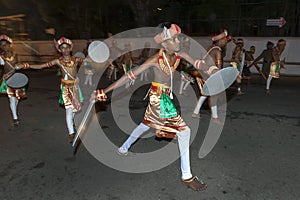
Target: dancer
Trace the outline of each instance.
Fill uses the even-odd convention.
[[[122,64],[125,75],[126,74],[136,67],[134,63],[134,59],[135,61],[133,54],[132,47],[130,42],[124,44],[125,47],[124,52],[125,52],[120,58],[120,63]],[[131,80],[131,81],[126,83],[125,88],[127,89],[132,85],[134,85],[135,81],[136,80]]]
[[[248,80],[248,85],[250,84],[251,74],[250,68],[249,67],[251,63],[254,59],[254,54],[256,49],[255,46],[251,46],[249,50],[247,51],[245,51],[245,63],[243,69],[242,76],[243,74],[243,79]]]
[[[243,48],[244,46],[244,41],[242,38],[238,38],[238,39],[233,42],[237,45],[236,46],[233,51],[231,61],[233,62],[229,63],[234,67],[238,69],[239,73],[239,74],[236,80],[237,86],[238,95],[241,95],[245,93],[241,90],[242,73],[245,62],[245,49]]]
[[[266,87],[266,91],[267,95],[269,95],[271,94],[270,87],[272,79],[274,78],[278,79],[280,76],[280,69],[283,67],[280,61],[280,59],[281,55],[284,50],[286,45],[286,41],[283,39],[279,39],[277,42],[276,46],[273,49],[272,53],[274,62],[271,63],[270,68],[270,72],[267,80]]]
[[[71,40],[64,37],[61,37],[58,41],[54,40],[56,48],[61,53],[61,57],[60,57],[49,62],[43,64],[35,65],[20,66],[18,67],[26,69],[30,68],[33,69],[38,69],[49,68],[55,65],[59,66],[61,70],[62,74],[62,79],[61,79],[59,103],[65,106],[66,113],[66,120],[68,131],[69,143],[72,143],[75,135],[74,121],[74,117],[75,113],[81,109],[81,105],[83,98],[81,91],[79,87],[79,80],[77,76],[77,67],[80,66],[84,59],[72,56],[72,52],[73,44]]]
[[[119,68],[121,68],[120,59],[121,54],[122,56],[122,50],[118,47],[118,43],[117,40],[113,39],[112,41],[112,45],[110,47],[110,56],[109,60],[108,60],[110,64],[107,71],[107,77],[109,80],[116,81],[117,79],[117,73]]]
[[[92,80],[93,78],[93,76],[95,72],[95,70],[92,65],[92,60],[88,57],[86,57],[83,61],[83,65],[85,68],[85,80],[84,84],[87,85],[92,86],[94,85]]]
[[[249,68],[253,65],[257,64],[258,61],[262,59],[263,59],[262,72],[262,73],[265,77],[269,77],[268,76],[270,72],[270,64],[274,61],[273,58],[272,51],[273,53],[274,43],[270,41],[268,41],[266,45],[266,49],[264,49],[258,57],[254,59],[253,64],[252,63],[250,67],[249,65]]]
[[[223,30],[221,33],[216,35],[212,37],[212,45],[209,47],[207,52],[203,59],[205,61],[206,65],[210,66],[209,70],[209,74],[211,74],[217,71],[223,67],[223,57],[226,56],[222,53],[222,49],[226,49],[226,46],[231,37],[228,34],[227,30]],[[224,123],[219,119],[217,111],[217,103],[218,95],[215,95],[210,97],[211,110],[212,118],[212,122],[217,123],[215,124],[223,125]],[[207,96],[203,95],[200,96],[200,97],[192,114],[192,117],[201,119],[200,110],[201,108],[207,98]],[[202,87],[205,81],[203,81],[209,77],[207,76],[205,77],[196,77],[196,80],[201,94],[202,94]],[[201,74],[205,75],[205,72]]]
[[[141,135],[150,129],[150,127],[157,129],[156,134],[157,137],[167,137],[178,138],[178,142],[181,159],[181,179],[183,184],[195,190],[202,190],[206,189],[207,185],[201,181],[195,176],[192,175],[190,167],[189,144],[191,131],[180,115],[178,113],[172,100],[173,80],[173,74],[180,61],[180,57],[176,54],[180,49],[178,36],[181,32],[180,27],[175,24],[167,23],[162,23],[163,32],[156,35],[154,39],[159,44],[161,44],[162,48],[139,67],[129,71],[125,75],[105,89],[97,90],[96,100],[105,101],[107,98],[106,93],[111,91],[136,78],[139,74],[153,66],[154,74],[154,82],[152,82],[149,92],[149,103],[145,113],[143,121],[135,128],[129,137],[118,150],[118,154],[127,155],[130,147]]]
[[[0,65],[4,65],[4,73],[1,81],[0,90],[1,93],[6,93],[8,96],[10,104],[10,109],[12,114],[13,120],[12,124],[17,127],[20,123],[18,114],[17,109],[19,101],[26,98],[26,95],[25,88],[19,88],[17,89],[9,87],[6,85],[6,81],[15,71],[16,70],[14,66],[18,61],[18,57],[15,51],[12,46],[13,42],[11,38],[6,35],[1,35],[0,38],[0,46],[1,50]]]
[[[184,90],[185,92],[188,86],[189,85],[195,81],[193,77],[188,73],[189,69],[193,66],[190,63],[183,59],[182,59],[180,64],[181,70],[180,69],[181,77],[181,82],[179,92],[180,95],[184,94]],[[182,49],[181,51],[186,53],[189,54],[190,48],[190,40],[188,37],[184,37],[182,41]]]

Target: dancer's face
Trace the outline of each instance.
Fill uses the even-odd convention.
[[[59,45],[61,46],[59,47],[61,51],[62,54],[65,55],[70,55],[71,50],[71,46],[67,44],[61,44],[63,45]]]
[[[4,51],[8,51],[10,46],[10,45],[7,41],[3,40],[1,41],[0,42],[0,48]]]
[[[173,37],[163,42],[162,45],[166,50],[172,52],[176,52],[180,51],[180,39],[179,41],[178,36],[173,36]]]
[[[225,36],[224,38],[220,39],[219,42],[219,46],[221,47],[225,47],[227,44],[227,40]]]

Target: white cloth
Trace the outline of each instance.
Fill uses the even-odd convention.
[[[66,111],[66,118],[67,126],[69,134],[73,134],[75,133],[74,128],[74,120],[73,122],[74,114],[76,113],[73,113],[73,109],[71,108],[67,108]]]
[[[18,119],[17,112],[18,99],[15,97],[10,97],[9,99],[10,103],[10,107],[13,117],[13,119]]]
[[[178,138],[178,144],[181,160],[180,158],[181,166],[181,173],[182,173],[181,177],[183,180],[188,179],[192,177],[192,175],[190,167],[190,162],[189,147],[191,130],[187,127],[185,131],[181,132],[179,132],[176,134]]]
[[[198,101],[196,106],[193,112],[193,113],[198,114],[199,114],[201,108],[204,102],[207,98],[207,96],[201,96]]]
[[[271,76],[269,76],[266,83],[266,89],[269,90],[270,89],[270,85],[273,77]]]
[[[150,127],[145,125],[146,124],[140,123],[132,132],[128,138],[119,149],[122,149],[122,151],[125,151],[120,153],[126,153],[133,143],[144,133],[150,129]]]
[[[0,65],[4,65],[5,63],[3,59],[2,58],[1,56],[0,59]]]

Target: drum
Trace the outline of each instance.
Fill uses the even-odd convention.
[[[207,96],[211,96],[220,93],[229,87],[236,79],[239,73],[237,69],[233,67],[228,67],[220,70],[213,74],[208,78],[203,86],[203,88],[202,93]]]
[[[6,81],[7,86],[11,87],[12,88],[21,88],[27,85],[28,81],[28,77],[25,74],[21,73],[14,73],[13,75],[9,77]]]
[[[95,62],[98,63],[102,63],[106,61],[109,57],[109,49],[105,43],[97,40],[91,43],[88,48],[88,54],[91,59]]]

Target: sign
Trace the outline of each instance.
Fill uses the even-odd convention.
[[[266,26],[278,26],[280,28],[286,24],[286,20],[282,17],[278,18],[280,19],[267,19]]]

